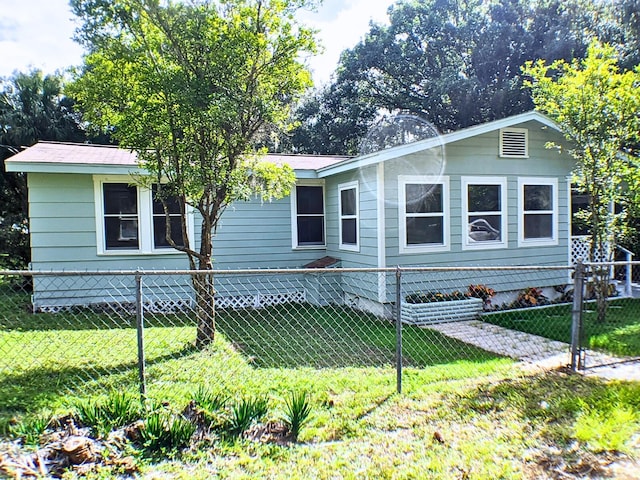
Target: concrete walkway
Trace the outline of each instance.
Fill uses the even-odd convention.
[[[544,368],[551,368],[565,366],[570,363],[570,348],[569,344],[522,332],[475,320],[426,325],[425,327],[438,331],[444,335],[478,347],[491,352],[532,364]],[[640,381],[640,359],[628,360],[606,355],[595,351],[587,350],[585,354],[587,370],[580,372],[589,376],[596,376],[609,379],[630,380]],[[595,368],[589,365],[603,365]]]

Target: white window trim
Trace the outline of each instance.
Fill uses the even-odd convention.
[[[327,222],[326,213],[326,193],[324,180],[298,180],[295,185],[291,190],[290,196],[291,202],[291,230],[292,250],[322,250],[326,249],[327,236],[326,227]],[[323,203],[323,215],[324,219],[323,224],[324,231],[323,232],[324,243],[316,245],[298,245],[297,216],[297,186],[316,186],[322,187]]]
[[[411,254],[450,251],[450,211],[449,188],[450,182],[448,176],[412,176],[398,175],[398,198],[399,238],[399,254]],[[408,184],[442,184],[443,193],[443,244],[436,244],[407,245],[406,238],[406,191],[405,186]]]
[[[144,255],[172,255],[184,253],[172,248],[163,248],[159,249],[154,247],[153,230],[153,210],[152,193],[150,189],[137,186],[138,232],[139,247],[135,249],[127,249],[107,250],[104,225],[103,184],[108,183],[121,183],[132,184],[131,176],[102,176],[94,175],[93,179],[94,183],[94,197],[96,228],[96,236],[97,254],[103,256]],[[192,243],[195,237],[194,233],[193,210],[187,206],[187,226],[189,239]]]
[[[529,158],[529,150],[528,133],[528,129],[522,128],[509,127],[507,128],[500,129],[499,138],[499,156],[502,158],[506,158],[525,159]],[[503,148],[503,133],[505,132],[524,133],[524,147],[525,155],[512,155],[504,153]]]
[[[558,179],[546,177],[518,177],[518,247],[553,246],[558,244],[558,231],[559,227],[558,218]],[[552,194],[553,210],[535,211],[540,214],[552,214],[552,237],[544,239],[525,239],[524,234],[524,219],[525,215],[524,204],[524,189],[525,185],[548,185],[552,186]]]
[[[338,185],[338,198],[339,240],[339,249],[349,251],[359,252],[360,248],[359,214],[359,205],[360,201],[359,194],[359,188],[358,181],[354,181]],[[342,200],[341,191],[355,189],[355,198],[356,202],[355,207],[355,215],[342,215]],[[356,225],[356,244],[344,244],[342,234],[342,221],[346,219],[355,219]]]
[[[508,231],[507,184],[507,177],[488,177],[476,176],[478,177],[463,176],[461,179],[462,213],[462,250],[482,250],[507,248],[508,244]],[[468,234],[468,218],[470,215],[497,214],[498,212],[469,212],[468,197],[468,189],[469,185],[499,185],[501,188],[501,209],[500,213],[501,217],[501,241],[470,242]]]

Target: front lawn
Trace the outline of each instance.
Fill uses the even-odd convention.
[[[614,355],[631,356],[640,356],[640,299],[624,299],[611,300],[608,308],[606,321],[602,323],[598,322],[594,303],[586,303],[583,317],[586,346],[593,349],[601,350]],[[521,331],[568,343],[571,341],[571,305],[560,305],[550,307],[516,310],[494,313],[482,316],[484,321],[507,328]]]
[[[571,478],[573,465],[597,469],[609,461],[634,471],[638,468],[627,456],[640,456],[640,384],[612,383],[555,372],[543,374],[524,373],[515,363],[420,327],[403,327],[405,369],[402,395],[395,394],[395,325],[347,308],[322,308],[305,305],[288,305],[259,310],[218,312],[216,342],[202,352],[192,347],[196,329],[189,315],[148,315],[145,335],[149,397],[175,412],[183,411],[199,388],[205,388],[236,401],[243,398],[267,398],[270,420],[282,419],[286,397],[292,392],[308,392],[311,406],[311,420],[300,433],[299,442],[283,446],[240,439],[235,441],[199,440],[186,450],[169,452],[169,457],[147,456],[139,445],[126,446],[138,475],[150,478],[376,478],[493,479],[546,478],[555,475]],[[55,314],[29,314],[27,295],[5,294],[0,306],[0,477],[7,447],[2,441],[31,432],[31,441],[38,441],[32,430],[38,419],[71,413],[79,401],[97,402],[114,390],[137,394],[136,333],[132,314],[98,314],[85,310]],[[113,465],[89,470],[89,478],[115,478],[121,471]]]

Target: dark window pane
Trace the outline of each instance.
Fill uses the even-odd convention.
[[[154,184],[152,187],[153,211],[153,214],[165,214],[164,209],[162,201],[158,197],[158,185]],[[176,197],[166,197],[165,202],[168,208],[170,214],[180,214],[180,206]]]
[[[439,213],[443,212],[443,207],[442,184],[405,184],[406,204],[406,213]]]
[[[342,219],[342,244],[357,245],[357,225],[356,219]]]
[[[166,215],[158,215],[153,217],[154,241],[154,248],[172,248],[166,238]],[[184,244],[182,234],[181,220],[179,216],[170,216],[171,239],[178,245],[183,246]]]
[[[496,211],[501,211],[500,185],[468,185],[468,208],[469,212]]]
[[[134,186],[130,186],[124,183],[105,183],[103,186],[104,210],[104,214],[137,214],[137,188]]]
[[[137,217],[125,216],[120,217],[116,216],[104,217],[105,229],[106,249],[136,249],[139,247],[138,236],[138,222]]]
[[[474,242],[491,241],[501,241],[501,215],[483,215],[481,216],[469,216],[469,239]]]
[[[552,195],[552,185],[524,185],[524,211],[541,210],[553,210]]]
[[[323,193],[323,188],[320,186],[296,186],[296,192],[297,214],[324,214]]]
[[[340,194],[341,196],[341,215],[356,215],[356,188],[341,190]]]
[[[553,216],[550,214],[524,214],[524,239],[546,239],[553,238]]]
[[[407,245],[432,244],[443,244],[444,240],[443,217],[419,217],[417,218],[407,218],[406,227]]]
[[[298,216],[297,221],[298,245],[324,245],[324,217],[320,216],[316,217]]]

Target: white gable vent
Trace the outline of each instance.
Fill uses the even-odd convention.
[[[528,130],[520,128],[508,128],[500,130],[500,157],[515,158],[528,158]]]

